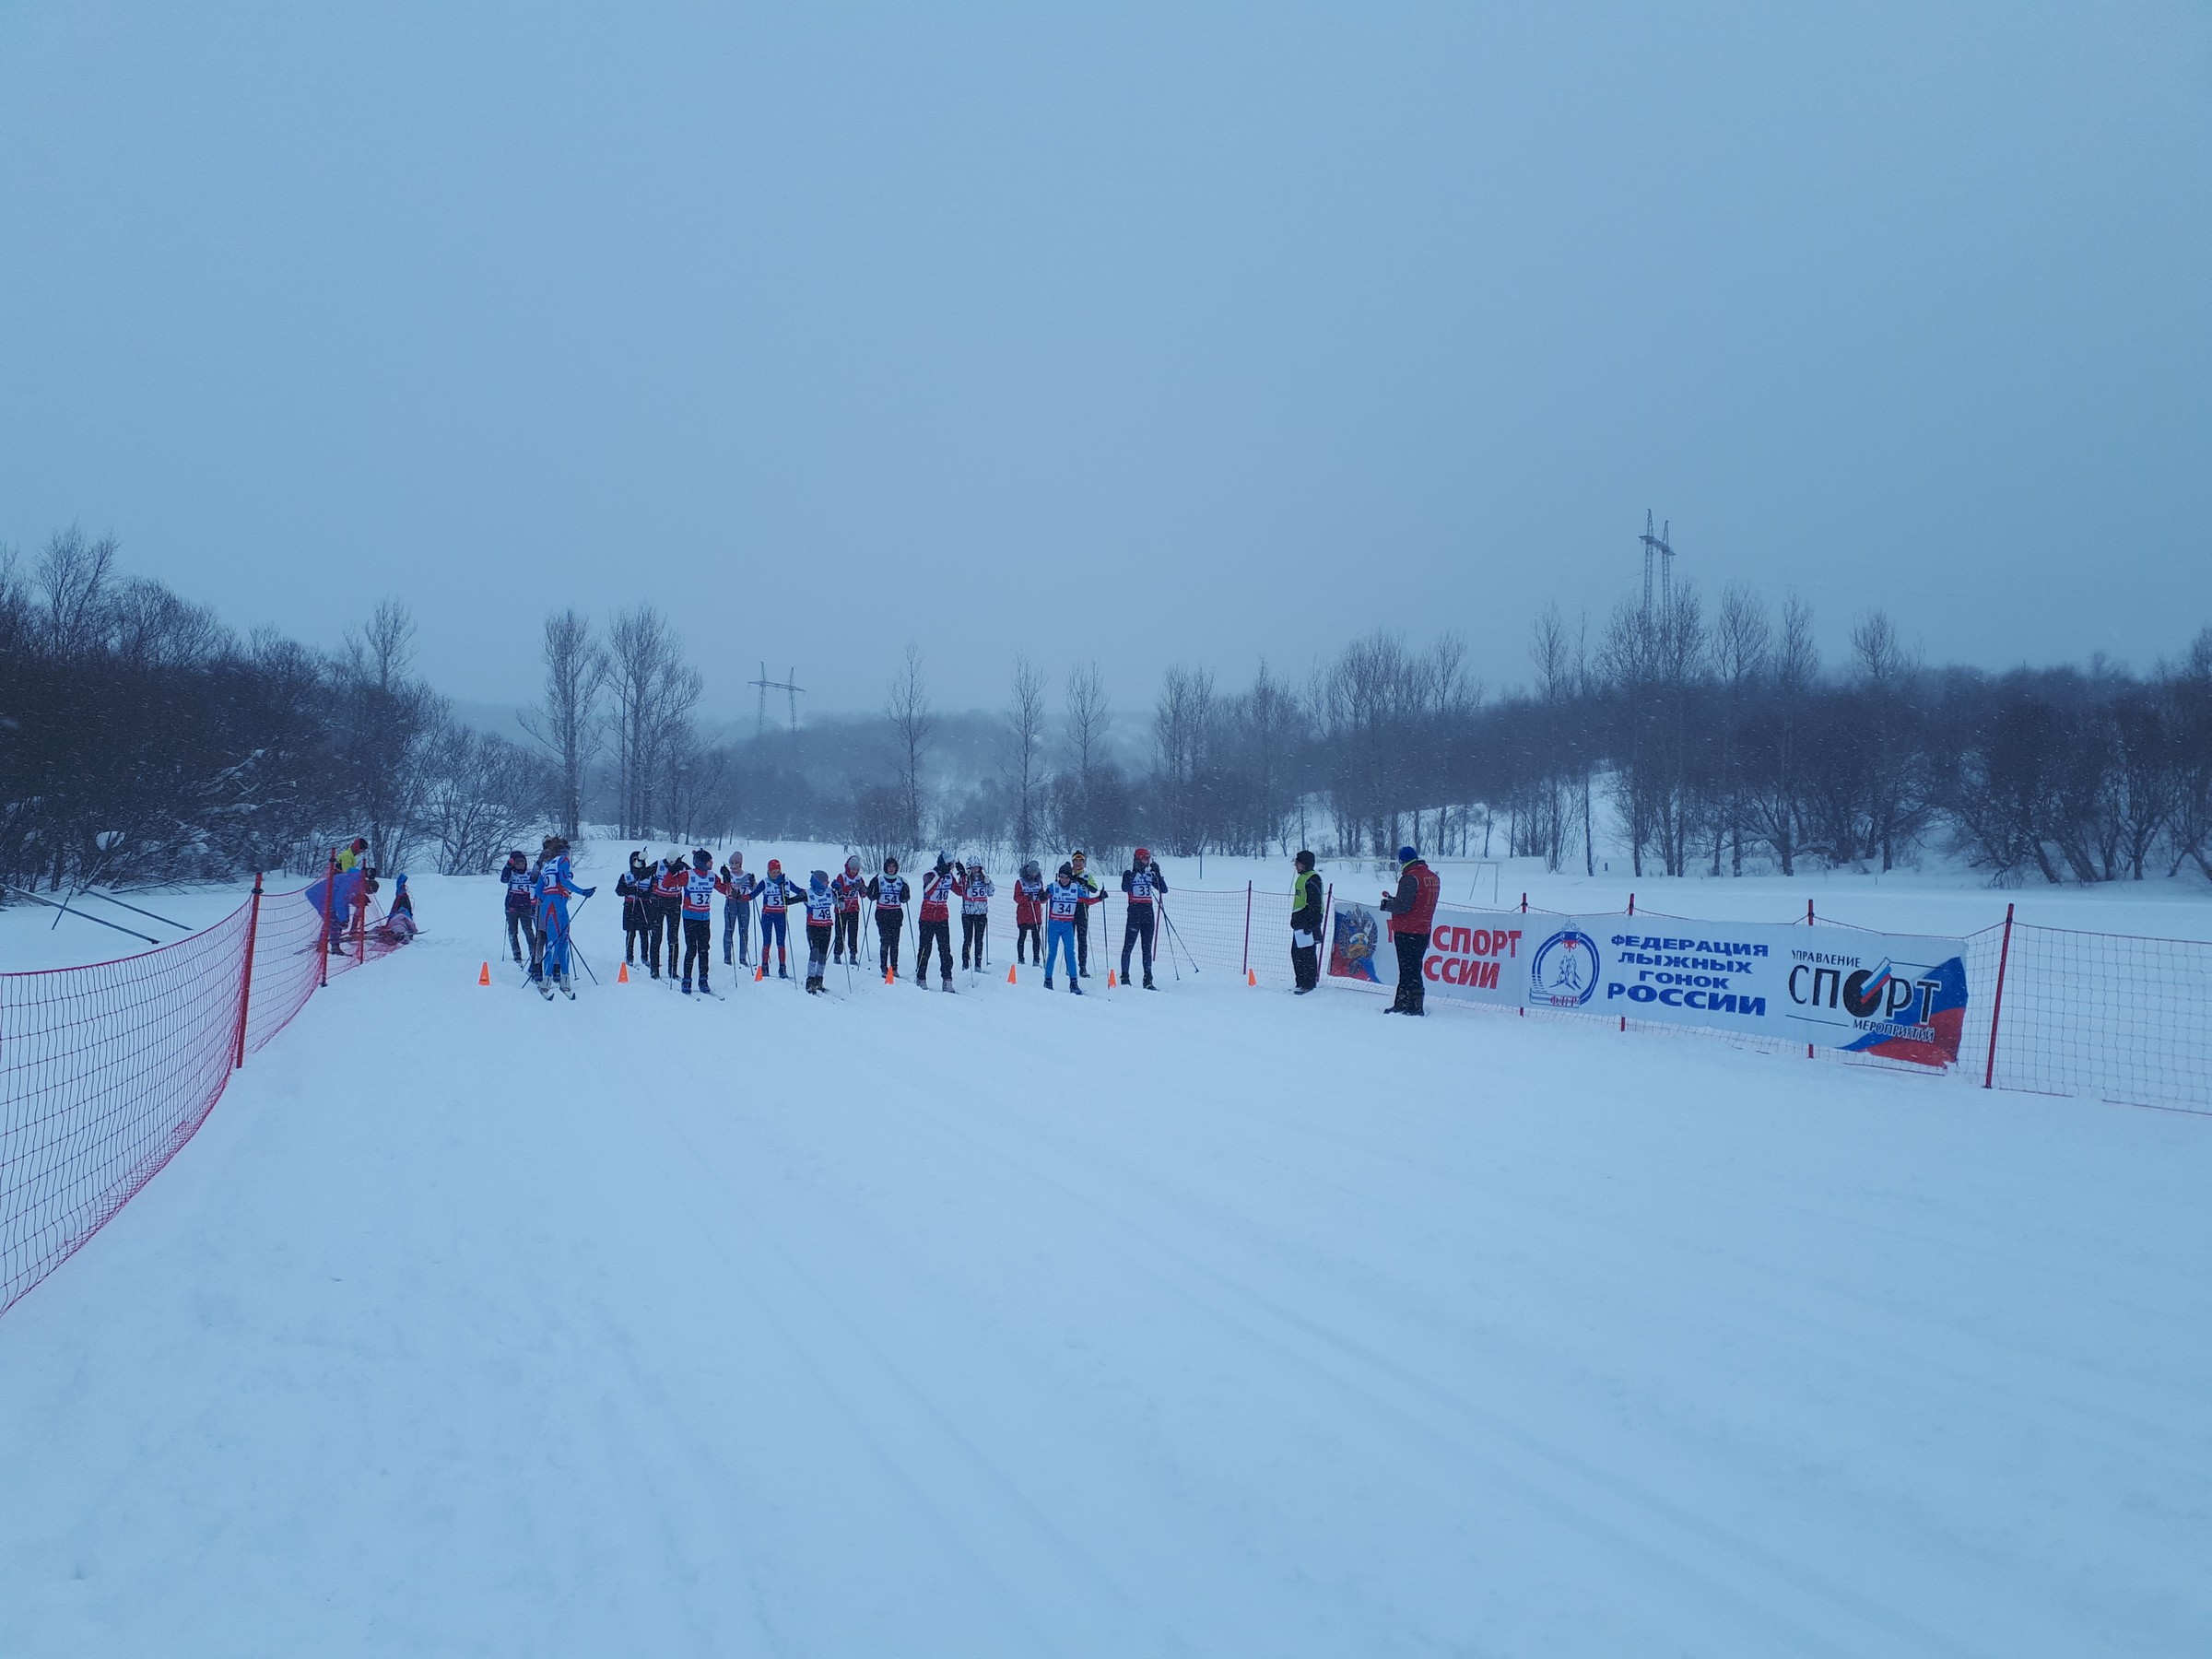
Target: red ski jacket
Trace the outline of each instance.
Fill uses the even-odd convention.
[[[1384,900],[1382,907],[1391,916],[1390,932],[1394,935],[1425,935],[1430,932],[1440,893],[1440,878],[1424,861],[1417,859],[1404,867],[1396,895]]]

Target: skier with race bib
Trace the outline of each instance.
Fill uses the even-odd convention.
[[[904,907],[910,888],[900,873],[896,857],[886,857],[881,876],[870,878],[866,893],[875,905],[875,920],[879,937],[879,968],[888,980],[896,980],[900,947],[900,937],[904,919]]]
[[[520,848],[511,852],[500,876],[504,888],[504,912],[507,939],[516,965],[527,963],[535,971],[536,965],[537,943],[535,929],[536,899],[527,856]]]
[[[658,862],[647,902],[648,917],[649,965],[653,977],[659,979],[665,940],[668,978],[676,978],[678,972],[682,894],[689,872],[680,854],[672,853]]]
[[[1078,848],[1072,854],[1068,862],[1072,880],[1088,894],[1102,900],[1105,893],[1101,884],[1088,872],[1087,853]],[[1079,958],[1081,977],[1091,977],[1088,966],[1088,910],[1079,909],[1073,921],[1076,947]]]
[[[749,965],[751,904],[759,885],[758,879],[745,871],[742,853],[734,851],[727,865],[721,868],[718,888],[724,894],[723,955],[725,967]],[[735,963],[733,959],[733,931],[735,935]]]
[[[1052,990],[1053,967],[1065,950],[1071,993],[1082,994],[1077,958],[1077,923],[1086,913],[1085,907],[1101,902],[1104,896],[1095,882],[1086,887],[1078,878],[1071,862],[1061,865],[1056,879],[1046,888],[1047,927],[1046,989]]]
[[[629,854],[628,868],[617,880],[616,892],[621,901],[626,964],[639,965],[647,947],[640,942],[645,938],[648,924],[648,906],[653,880],[653,873],[641,850],[634,850]]]
[[[837,930],[840,899],[826,871],[811,871],[806,899],[806,933],[808,947],[807,968],[805,989],[810,995],[826,992],[825,977],[833,933]]]
[[[995,892],[995,888],[980,862],[972,859],[959,868],[961,876],[962,967],[980,971],[985,964],[989,901]]]
[[[569,844],[563,837],[548,837],[546,856],[537,872],[539,912],[538,930],[543,942],[541,951],[542,977],[538,983],[542,994],[550,999],[556,980],[561,992],[573,998],[570,970],[571,948],[569,900],[576,894],[590,898],[596,889],[575,884],[568,855]]]
[[[712,949],[712,904],[718,888],[724,885],[713,873],[712,853],[703,848],[693,852],[681,895],[681,911],[684,942],[681,989],[686,995],[692,993],[695,961],[699,991],[711,994],[709,972]]]
[[[788,980],[787,931],[787,911],[794,902],[804,902],[803,891],[784,876],[780,859],[771,858],[767,867],[767,875],[758,890],[761,909],[759,941],[761,955],[759,967],[765,973],[771,937],[776,947],[777,977]]]
[[[919,915],[918,950],[915,983],[925,990],[933,942],[941,963],[943,990],[949,992],[953,990],[949,938],[950,902],[959,895],[961,885],[947,854],[940,852],[931,871],[923,877]]]
[[[1032,858],[1023,864],[1014,888],[1017,927],[1017,965],[1028,959],[1041,965],[1044,959],[1041,931],[1045,917],[1045,887],[1038,862]],[[1025,958],[1025,947],[1030,954]]]
[[[847,857],[841,873],[831,880],[830,886],[836,900],[832,959],[858,964],[858,937],[862,903],[866,895],[866,884],[861,876],[861,861],[856,855]]]
[[[1156,990],[1153,975],[1158,906],[1169,890],[1164,878],[1147,848],[1135,848],[1131,868],[1122,874],[1120,887],[1126,898],[1124,935],[1121,959],[1122,984],[1129,984],[1132,948],[1140,943],[1144,989]]]

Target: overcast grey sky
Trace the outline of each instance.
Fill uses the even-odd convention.
[[[720,712],[749,714],[756,662],[795,666],[822,710],[871,707],[907,641],[922,644],[942,704],[996,704],[1018,646],[1053,670],[1095,654],[1124,707],[1147,702],[1164,664],[1198,659],[1240,680],[1263,653],[1292,673],[1377,623],[1462,632],[1490,683],[1524,677],[1527,625],[1547,599],[1601,613],[1631,584],[1646,505],[1673,521],[1684,573],[1808,597],[1832,648],[1857,610],[1884,603],[1932,656],[1990,665],[2172,653],[2212,612],[2212,9],[2203,6],[136,6],[76,0],[0,8],[0,533],[29,553],[60,523],[120,535],[130,568],[322,644],[388,593],[416,607],[427,673],[459,697],[526,697],[546,609],[656,601],[678,619]]]

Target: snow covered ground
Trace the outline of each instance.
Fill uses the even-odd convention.
[[[700,1002],[652,984],[585,986],[573,1006],[474,979],[498,925],[491,884],[420,878],[423,941],[334,985],[241,1074],[196,1140],[101,1235],[0,1322],[0,1653],[198,1654],[2196,1654],[2212,1643],[2212,1122],[1798,1064],[1724,1047],[1472,1015],[1399,1022],[1353,992],[1303,999],[1206,978],[1081,1000],[992,977],[953,998],[863,981],[831,1002],[771,980]],[[2200,935],[2201,888],[2018,895],[2049,923]],[[1893,925],[1994,920],[2007,894],[1842,877],[1852,920]],[[1639,907],[1733,917],[1801,911],[1807,883],[1641,883]],[[611,894],[582,913],[578,935],[604,976],[620,952]],[[23,911],[0,917],[0,958],[25,966],[41,947]],[[1534,902],[1596,905],[1598,890],[1568,881]],[[1209,860],[1204,887],[1240,886],[1247,872]]]

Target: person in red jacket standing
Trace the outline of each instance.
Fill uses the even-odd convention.
[[[1038,862],[1032,858],[1023,864],[1014,889],[1017,929],[1017,964],[1030,959],[1041,966],[1044,956],[1042,932],[1046,908],[1045,888]],[[1030,954],[1025,958],[1025,947]]]
[[[964,884],[947,853],[940,852],[933,869],[924,877],[920,889],[918,954],[915,982],[918,987],[926,989],[926,978],[934,942],[941,966],[943,989],[948,993],[953,989],[949,938],[950,902],[963,895]]]
[[[1422,967],[1429,943],[1440,891],[1440,879],[1411,844],[1399,848],[1400,880],[1396,893],[1383,895],[1380,907],[1390,915],[1390,929],[1398,961],[1397,994],[1388,1012],[1422,1015],[1424,995]]]

